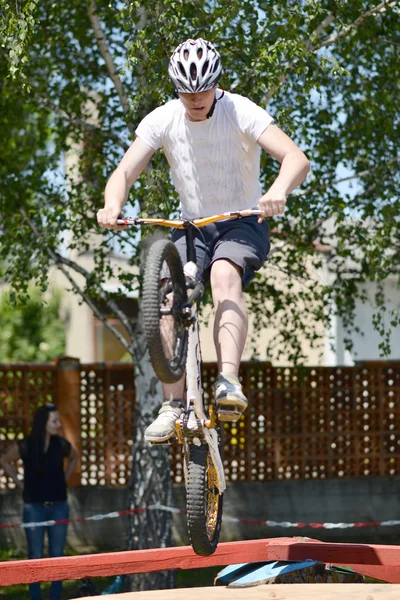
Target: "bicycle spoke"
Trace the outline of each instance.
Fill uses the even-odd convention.
[[[187,299],[186,285],[180,258],[175,246],[167,240],[160,240],[151,247],[147,258],[143,288],[143,314],[144,324],[151,362],[158,377],[166,383],[173,383],[180,380],[184,373],[187,348],[188,331],[183,322],[182,312]],[[165,279],[164,269],[167,265],[170,275],[170,279]]]
[[[160,328],[163,350],[166,357],[172,366],[180,360],[182,350],[181,341],[182,322],[179,314],[174,311],[173,303],[174,293],[174,286],[173,282],[168,282],[160,286]]]

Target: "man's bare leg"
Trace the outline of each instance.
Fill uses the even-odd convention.
[[[178,382],[171,384],[162,383],[164,400],[157,417],[145,431],[145,439],[150,442],[155,443],[164,443],[174,436],[175,432],[175,424],[181,413],[184,403],[183,398],[185,383],[185,375]],[[167,353],[169,352],[171,356],[173,351],[172,347],[174,340],[174,329],[172,317],[163,317],[160,321],[160,327],[164,348]],[[168,301],[172,302],[172,294]]]
[[[168,401],[175,400],[182,400],[184,395],[185,383],[185,375],[177,382],[172,384],[168,384],[164,383],[162,385],[163,390],[164,400]]]
[[[211,271],[211,284],[213,300],[215,309],[214,338],[218,362],[219,374],[215,384],[215,396],[219,418],[226,421],[236,421],[240,416],[247,406],[247,400],[242,391],[238,376],[240,362],[247,336],[248,324],[248,316],[242,286],[242,270],[236,265],[228,260],[220,259],[213,264]]]
[[[242,272],[240,268],[228,260],[220,259],[213,264],[211,271],[211,283],[212,293],[215,310],[214,333],[214,341],[216,349],[219,371],[229,374],[238,374],[239,367],[247,336],[248,324],[248,316],[242,286]]]

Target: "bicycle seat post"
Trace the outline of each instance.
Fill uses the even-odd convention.
[[[184,226],[186,240],[187,262],[192,262],[196,264],[197,261],[196,256],[196,252],[194,232],[194,224],[190,221],[185,221]]]

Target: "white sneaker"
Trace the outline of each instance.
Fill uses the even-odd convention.
[[[176,431],[176,422],[179,418],[183,409],[180,400],[175,400],[173,401],[165,401],[162,405],[157,417],[147,428],[145,431],[144,438],[147,442],[156,443],[162,443],[167,441],[175,435]]]
[[[238,420],[248,406],[248,402],[242,391],[242,387],[237,376],[232,374],[224,374],[220,373],[217,378],[214,385],[214,393],[218,416],[221,421],[229,421],[234,422]]]

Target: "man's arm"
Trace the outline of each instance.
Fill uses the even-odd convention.
[[[116,170],[114,171],[107,184],[105,191],[105,207],[97,212],[97,220],[100,226],[113,229],[121,229],[116,225],[116,221],[128,197],[130,188],[144,170],[154,153],[154,149],[137,137],[122,159]]]
[[[257,140],[258,144],[269,154],[274,158],[281,163],[280,173],[270,188],[261,198],[259,202],[259,209],[263,211],[263,217],[273,216],[279,214],[283,214],[286,202],[286,196],[302,183],[310,169],[310,164],[306,156],[294,142],[280,129],[275,125],[271,124],[264,131]]]

